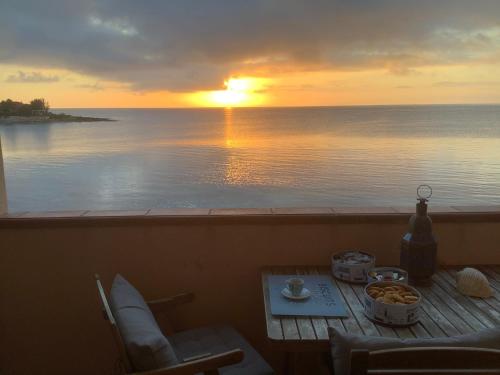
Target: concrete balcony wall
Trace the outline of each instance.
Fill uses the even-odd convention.
[[[114,274],[120,273],[129,279],[149,300],[185,291],[192,291],[198,296],[192,304],[179,308],[171,317],[175,327],[180,329],[209,324],[228,323],[240,330],[273,365],[279,365],[282,356],[269,350],[266,342],[260,273],[260,267],[267,265],[328,265],[331,253],[347,249],[364,249],[375,254],[379,264],[398,264],[399,240],[406,230],[409,216],[404,210],[343,210],[285,210],[246,210],[150,211],[139,212],[14,214],[0,219],[0,364],[2,374],[110,374],[117,356],[110,332],[101,314],[93,275],[99,272],[108,290]],[[434,213],[434,227],[439,239],[439,259],[442,264],[500,264],[500,211],[476,213],[457,208],[444,213]]]

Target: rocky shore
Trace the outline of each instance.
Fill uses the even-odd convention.
[[[111,121],[115,121],[115,120],[107,118],[90,117],[80,116],[76,116],[65,114],[55,114],[51,113],[46,115],[40,116],[0,116],[0,124],[32,123],[42,123],[65,122],[90,122]]]

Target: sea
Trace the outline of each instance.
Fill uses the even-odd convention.
[[[418,185],[425,184],[432,186],[431,206],[500,204],[500,105],[416,105],[405,106],[179,109],[60,109],[53,112],[115,119],[110,122],[26,124],[0,125],[9,211],[108,210],[187,207],[210,208],[408,206],[415,205]]]

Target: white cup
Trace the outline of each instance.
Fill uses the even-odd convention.
[[[286,281],[287,287],[291,294],[296,297],[300,296],[302,292],[304,285],[304,280],[300,278],[291,278]]]

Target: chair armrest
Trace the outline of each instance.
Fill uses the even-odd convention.
[[[171,297],[165,298],[149,301],[147,303],[152,312],[156,313],[164,311],[172,308],[179,305],[190,302],[194,299],[194,293],[183,293]]]
[[[199,373],[214,374],[218,374],[218,370],[219,368],[238,363],[242,361],[244,357],[244,352],[240,349],[236,349],[234,350],[211,356],[183,363],[166,368],[149,371],[133,373],[136,375],[193,375]]]

